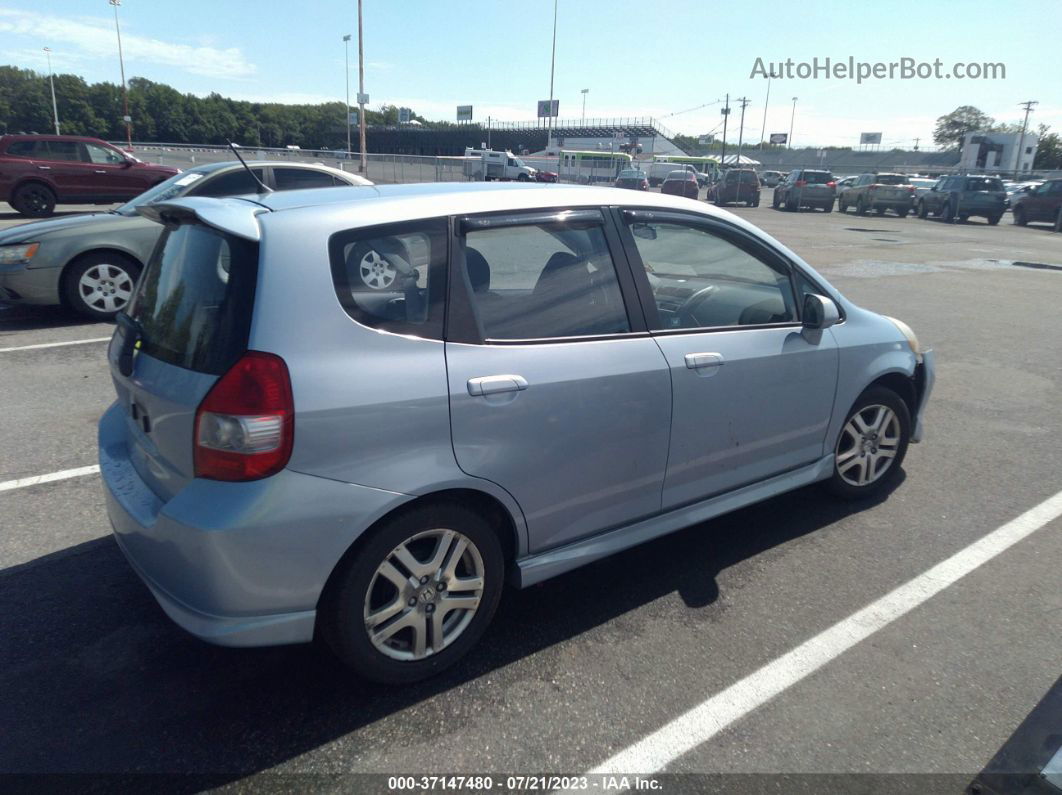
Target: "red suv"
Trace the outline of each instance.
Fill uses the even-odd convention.
[[[40,135],[5,135],[0,138],[0,201],[7,201],[21,214],[33,217],[45,217],[52,213],[56,204],[103,204],[129,200],[178,172],[176,168],[142,162],[100,139],[70,136]]]

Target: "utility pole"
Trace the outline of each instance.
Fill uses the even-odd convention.
[[[58,118],[56,98],[54,84],[54,79],[50,59],[51,47],[44,47],[43,50],[46,54],[48,64],[49,78],[51,90],[51,95],[53,110],[55,134],[60,136],[60,127]]]
[[[114,12],[118,45],[123,95],[124,115],[123,119],[125,123],[127,132],[127,146],[130,151],[132,150],[131,137],[131,119],[129,112],[127,86],[124,71],[124,59],[123,55],[118,16],[118,8],[121,4],[121,0],[107,0],[114,8]]]
[[[771,81],[775,76],[773,70],[769,73],[768,80],[767,89],[763,116],[763,120],[761,128],[761,138],[759,148],[762,151],[764,143],[765,130],[767,111],[768,111],[770,87]]]
[[[724,107],[721,111],[721,113],[724,117],[724,126],[722,146],[721,165],[725,168],[727,126],[728,118],[730,113],[729,102],[729,95],[727,92]]]
[[[362,173],[366,172],[367,165],[366,146],[366,129],[365,106],[368,100],[364,87],[364,62],[362,8],[362,0],[358,0],[358,33],[359,55],[359,118],[360,140],[360,169]]]
[[[351,152],[351,126],[350,113],[349,90],[349,43],[351,39],[351,34],[345,34],[342,39],[344,43],[345,55],[345,75],[346,85],[345,117],[347,149],[347,157],[350,158]]]
[[[558,0],[554,0],[554,9],[553,32],[551,58],[551,67],[550,86],[549,103],[547,115],[547,139],[546,148],[548,153],[552,130],[552,119],[553,101],[554,83],[555,61],[556,32],[557,22],[557,8]]]
[[[919,149],[920,137],[916,137],[914,140],[914,151],[919,151]]]
[[[739,130],[739,139],[737,163],[737,167],[740,168],[741,166],[740,160],[741,156],[743,141],[743,125],[746,106],[751,102],[746,96],[738,99],[741,104],[741,110]]]
[[[796,103],[798,98],[793,96],[792,100],[793,104],[792,106],[791,121],[791,125],[788,140],[788,148],[792,149],[793,132],[794,126],[793,128],[795,117],[795,111]]]
[[[587,95],[590,89],[589,88],[585,88],[581,90],[582,98],[582,116],[581,123],[585,126],[586,95]]]
[[[1024,148],[1024,140],[1027,129],[1029,115],[1032,110],[1034,105],[1038,104],[1038,101],[1028,101],[1018,104],[1025,108],[1025,114],[1017,152],[1015,161],[1014,176],[1015,181],[1018,178],[1021,165],[1021,159]]]

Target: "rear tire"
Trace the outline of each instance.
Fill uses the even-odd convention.
[[[12,196],[11,205],[16,211],[25,216],[37,218],[50,216],[53,212],[57,199],[56,195],[48,186],[38,182],[30,182],[19,187]]]
[[[1026,213],[1023,207],[1019,206],[1013,209],[1012,220],[1015,225],[1026,226],[1028,222]]]
[[[772,208],[776,210],[780,209],[781,203],[776,192],[772,197]]]
[[[921,219],[927,219],[927,209],[924,201],[920,200],[918,204],[918,217]]]
[[[117,313],[128,306],[141,271],[141,265],[126,255],[109,252],[94,252],[80,257],[67,267],[62,279],[62,289],[65,302],[70,308],[82,315],[97,320],[112,320]]]
[[[321,636],[343,662],[366,679],[389,684],[408,684],[438,673],[459,661],[483,635],[497,607],[503,586],[505,561],[498,535],[482,516],[456,503],[418,506],[383,523],[340,563],[322,597],[318,612]],[[442,612],[450,599],[462,599],[466,605]],[[480,588],[454,586],[462,580],[480,583]],[[368,617],[386,612],[370,629]],[[416,572],[402,561],[417,564]],[[390,580],[387,570],[400,581]],[[450,531],[456,534],[443,543]],[[405,627],[393,632],[399,622]],[[442,559],[427,563],[442,554]]]
[[[998,225],[1001,219],[1002,215],[995,215],[988,217],[988,225]]]
[[[792,212],[796,212],[799,210],[799,206],[797,202],[789,198],[787,198],[785,205],[787,211]]]
[[[905,218],[909,215],[909,210],[904,209],[906,210],[897,210],[897,215],[901,218]]]
[[[910,441],[911,419],[906,403],[892,390],[878,386],[871,386],[859,396],[846,418],[835,447],[833,474],[823,485],[836,496],[848,500],[865,499],[875,496],[890,485],[898,475]]]
[[[831,213],[833,210],[833,206],[832,202],[828,204],[823,206],[823,209],[825,213]]]

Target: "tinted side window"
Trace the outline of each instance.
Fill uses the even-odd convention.
[[[647,223],[633,222],[629,227],[641,258],[656,302],[661,330],[695,328],[742,326],[792,322],[797,320],[795,298],[788,272],[765,261],[717,234],[702,228],[676,223]]]
[[[257,193],[260,189],[245,169],[240,169],[228,172],[216,177],[207,179],[197,188],[189,192],[189,195],[199,196],[216,197],[232,196]],[[263,169],[253,169],[260,180],[263,176]]]
[[[336,183],[331,174],[310,169],[280,168],[274,166],[274,175],[277,190],[287,190],[309,188],[333,187]]]
[[[5,153],[10,156],[25,157],[31,157],[34,153],[35,141],[15,141],[8,146]]]
[[[81,157],[78,143],[73,141],[59,141],[52,140],[39,142],[35,150],[35,156],[41,158],[59,161],[80,161]]]
[[[333,235],[328,244],[334,286],[341,305],[354,320],[370,327],[439,340],[442,336],[449,228],[447,218],[434,219],[351,230]]]
[[[600,223],[544,223],[469,231],[466,236],[465,260],[472,291],[472,303],[486,339],[535,339],[607,334],[628,332],[630,328],[614,265]]]

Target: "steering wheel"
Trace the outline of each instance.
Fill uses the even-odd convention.
[[[709,285],[696,291],[684,301],[677,311],[677,316],[680,322],[683,327],[698,327],[703,325],[694,313],[707,299],[717,291],[717,286],[713,285]]]

